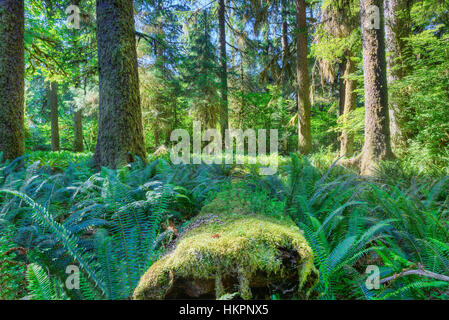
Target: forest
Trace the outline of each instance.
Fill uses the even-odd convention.
[[[449,0],[0,0],[0,300],[159,300],[164,299],[261,300],[449,300]]]

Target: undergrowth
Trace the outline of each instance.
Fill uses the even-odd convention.
[[[50,161],[36,158],[36,153],[25,162],[19,160],[0,164],[0,274],[8,274],[8,288],[0,282],[0,299],[30,298],[37,299],[126,299],[130,297],[143,273],[159,258],[166,245],[217,193],[238,183],[242,191],[238,195],[249,204],[250,209],[278,219],[291,218],[303,232],[314,252],[316,266],[320,273],[319,283],[310,297],[316,299],[448,299],[448,283],[416,275],[400,276],[376,289],[366,288],[367,267],[373,265],[378,267],[382,279],[409,269],[424,270],[443,275],[449,275],[449,235],[447,222],[449,213],[449,178],[437,172],[415,172],[401,162],[384,163],[375,177],[363,178],[333,163],[330,156],[305,158],[293,154],[289,159],[282,159],[277,174],[261,177],[252,165],[174,165],[164,159],[154,159],[145,164],[141,160],[117,170],[103,169],[98,173],[89,167],[89,157],[66,157],[55,165]],[[79,288],[68,289],[66,270],[75,267],[79,269]],[[23,248],[10,254],[5,258],[2,254],[12,248]]]

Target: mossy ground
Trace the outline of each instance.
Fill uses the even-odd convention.
[[[300,231],[288,218],[281,219],[267,216],[263,214],[251,212],[250,208],[247,203],[241,201],[238,195],[242,191],[238,189],[232,189],[218,194],[214,201],[203,207],[202,211],[190,224],[187,229],[180,237],[175,249],[167,254],[154,264],[142,278],[134,294],[135,299],[163,299],[172,287],[177,279],[185,279],[203,281],[213,281],[216,298],[228,293],[222,282],[224,278],[232,276],[238,280],[238,291],[243,298],[252,298],[250,287],[256,276],[262,274],[269,278],[288,278],[293,271],[286,267],[280,253],[280,249],[294,252],[298,258],[296,283],[298,290],[306,292],[312,286],[317,277],[313,264],[313,253]]]

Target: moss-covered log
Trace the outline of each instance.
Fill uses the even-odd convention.
[[[249,209],[249,205],[238,199],[239,189],[219,193],[216,199],[204,207],[199,215],[190,223],[173,244],[169,246],[168,252],[145,273],[134,293],[133,299],[219,298],[231,294],[238,294],[245,299],[255,298],[260,299],[269,298],[271,294],[277,293],[286,298],[293,297],[306,298],[318,279],[318,274],[313,263],[313,252],[297,226],[288,218],[279,219],[253,212]]]

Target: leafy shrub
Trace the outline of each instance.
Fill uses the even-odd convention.
[[[0,300],[13,300],[23,298],[26,294],[26,290],[24,290],[25,284],[26,261],[23,256],[26,252],[21,248],[15,247],[12,240],[13,238],[14,228],[11,226],[7,226],[3,225],[0,230]]]

